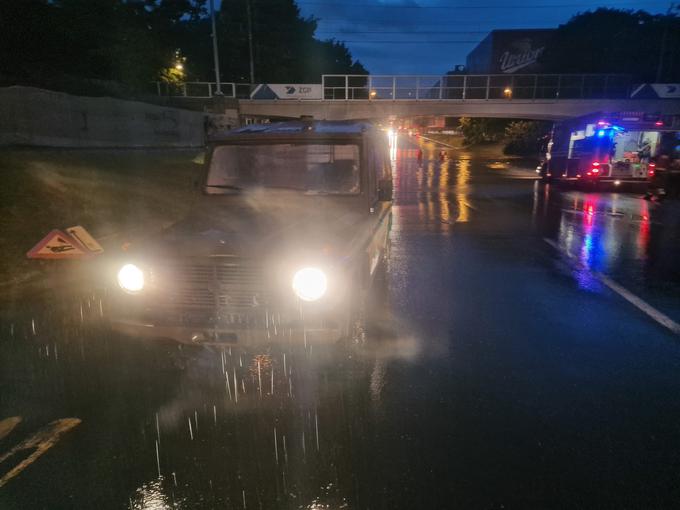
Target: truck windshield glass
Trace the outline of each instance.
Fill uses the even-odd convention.
[[[226,145],[215,148],[212,158],[206,183],[208,192],[217,192],[221,189],[234,189],[256,187],[296,189],[310,193],[356,194],[360,191],[359,168],[359,149],[357,145],[341,144],[271,144],[267,145]]]

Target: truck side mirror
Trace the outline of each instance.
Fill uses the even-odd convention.
[[[389,180],[383,180],[379,181],[378,199],[381,201],[391,201],[392,199],[393,190],[392,181],[388,179]]]

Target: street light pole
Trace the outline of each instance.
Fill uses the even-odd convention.
[[[214,66],[215,72],[216,86],[215,95],[223,95],[221,88],[220,73],[219,66],[218,43],[217,37],[215,15],[214,4],[214,0],[210,0],[210,10],[212,29],[212,42],[213,46]]]
[[[252,20],[251,5],[251,0],[246,0],[246,1],[248,28],[249,57],[250,63],[250,82],[252,86],[255,82],[255,76],[253,46]]]
[[[666,50],[668,34],[669,25],[671,21],[671,17],[674,6],[672,1],[663,20],[664,22],[664,26],[660,48],[659,56],[657,65],[656,76],[656,83],[660,83],[663,77],[663,73],[664,61]]]

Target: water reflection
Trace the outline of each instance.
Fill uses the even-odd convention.
[[[425,226],[428,231],[439,233],[449,232],[454,224],[469,221],[471,208],[469,203],[471,170],[471,161],[467,159],[458,159],[458,151],[444,151],[430,142],[422,142],[418,145],[412,140],[400,137],[395,140],[397,145],[396,158],[394,162],[395,212],[394,224],[397,231],[415,223],[420,227]],[[417,216],[412,216],[410,210],[414,206]]]
[[[649,203],[643,200],[640,209],[639,228],[636,243],[637,251],[636,256],[641,259],[647,257],[650,240],[651,230],[651,221],[649,207]]]
[[[569,207],[560,207],[560,225],[558,233],[558,241],[567,253],[578,257],[581,263],[588,268],[600,271],[608,270],[630,257],[640,260],[646,257],[647,243],[640,244],[641,229],[648,228],[648,216],[644,215],[647,219],[640,222],[634,221],[638,212],[632,212],[648,205],[641,199],[637,205],[631,200],[625,204],[621,204],[621,196],[572,192],[565,195]],[[630,251],[630,246],[638,246],[635,253],[622,253],[626,250]],[[630,243],[631,236],[635,236],[637,243]],[[561,195],[554,197],[560,202]]]
[[[171,492],[169,495],[164,492],[163,477],[159,478],[146,483],[141,486],[130,499],[129,504],[129,510],[180,510],[185,508],[182,500],[176,500]]]
[[[361,471],[366,450],[360,448],[371,420],[371,409],[379,406],[387,375],[388,357],[375,362],[375,356],[359,344],[289,343],[284,340],[256,346],[237,346],[221,349],[190,349],[156,343],[148,344],[108,332],[101,313],[99,296],[62,296],[59,302],[32,303],[0,314],[0,383],[3,389],[2,412],[24,416],[27,423],[42,422],[67,410],[82,419],[85,426],[75,435],[72,456],[77,456],[78,444],[98,445],[92,452],[106,473],[112,488],[105,488],[111,501],[122,501],[132,510],[159,510],[180,508],[347,508],[350,501],[367,495],[355,490],[352,482]],[[50,507],[67,507],[74,501],[61,501],[58,493],[49,496]],[[100,484],[85,476],[77,485]],[[49,401],[34,405],[42,395]],[[99,468],[92,475],[102,477]]]
[[[674,204],[655,204],[633,195],[614,193],[596,193],[573,190],[560,190],[547,185],[535,183],[533,191],[532,222],[544,236],[556,240],[561,251],[578,260],[584,269],[577,277],[580,285],[587,289],[599,288],[588,275],[592,270],[617,277],[631,287],[642,289],[676,289],[680,281],[680,275],[673,269],[677,238],[680,226],[672,220]]]
[[[444,223],[450,223],[451,218],[449,201],[447,192],[449,188],[449,167],[451,163],[449,160],[441,163],[439,182],[439,209],[441,213],[441,221]]]
[[[469,208],[468,199],[469,190],[468,186],[470,178],[470,159],[462,159],[457,162],[458,169],[456,181],[456,200],[458,207],[458,215],[457,222],[467,222],[469,219]]]
[[[536,438],[532,431],[506,459],[478,453],[503,447],[504,430],[496,430],[490,417],[496,398],[480,399],[479,390],[494,366],[509,366],[503,330],[497,346],[480,341],[478,320],[448,330],[453,301],[467,291],[453,284],[466,268],[462,246],[473,229],[487,220],[497,234],[504,206],[523,211],[515,216],[525,235],[528,214],[540,237],[550,237],[587,267],[605,271],[665,269],[662,275],[677,274],[677,218],[675,230],[659,230],[663,211],[629,196],[556,191],[536,183],[532,203],[527,184],[505,184],[497,207],[471,209],[472,177],[481,167],[466,159],[441,160],[429,149],[419,166],[417,150],[405,143],[396,149],[394,231],[390,278],[392,310],[423,315],[421,323],[411,324],[429,334],[408,335],[404,324],[393,325],[400,335],[348,344],[298,343],[281,340],[258,346],[235,346],[223,349],[180,349],[114,335],[106,327],[106,298],[95,294],[46,296],[43,303],[14,304],[0,312],[0,405],[5,416],[24,416],[26,423],[47,422],[67,411],[83,420],[83,424],[52,458],[74,460],[67,469],[50,471],[50,485],[65,487],[50,494],[37,489],[34,508],[89,508],[93,501],[105,500],[113,506],[143,510],[213,508],[444,508],[463,493],[462,507],[491,508],[501,504],[473,499],[505,474],[493,466],[514,465]],[[28,473],[2,489],[0,501],[25,501]],[[576,278],[585,289],[592,284],[591,270],[581,270]],[[509,379],[502,379],[487,396],[506,394]],[[459,308],[457,320],[482,308]],[[411,229],[409,242],[397,242],[406,229]],[[458,228],[466,234],[455,239],[446,235]],[[512,412],[506,412],[500,422],[513,424]],[[508,397],[508,411],[514,409],[518,400]],[[475,285],[475,299],[486,294]],[[470,466],[481,459],[483,463],[470,473]],[[548,364],[546,381],[555,376]]]

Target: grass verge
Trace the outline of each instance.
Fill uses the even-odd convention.
[[[195,192],[193,184],[195,178],[200,175],[202,151],[169,149],[149,150],[71,150],[7,148],[0,151],[0,235],[0,289],[19,286],[61,267],[64,261],[43,261],[26,259],[26,253],[53,228],[63,229],[75,225],[82,225],[107,248],[122,234],[134,233],[140,235],[159,230],[164,225],[180,218],[188,211]]]

